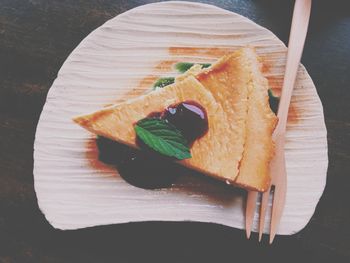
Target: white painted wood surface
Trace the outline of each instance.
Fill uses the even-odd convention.
[[[282,42],[268,30],[237,14],[209,5],[186,2],[163,2],[135,8],[110,20],[87,36],[72,53],[63,65],[49,92],[37,129],[34,147],[34,180],[39,206],[52,226],[61,229],[75,229],[99,225],[152,220],[163,221],[190,221],[211,222],[244,229],[244,207],[245,197],[242,191],[215,184],[201,177],[181,177],[176,180],[172,188],[157,190],[147,190],[134,187],[123,180],[115,169],[102,164],[96,165],[92,135],[70,121],[73,116],[93,111],[121,99],[127,99],[146,87],[139,84],[148,76],[173,76],[176,71],[159,66],[161,61],[183,61],[212,62],[226,50],[233,50],[246,45],[255,46],[267,66],[264,73],[272,87],[277,88],[282,85],[286,49]],[[292,101],[293,111],[287,126],[286,151],[288,182],[286,205],[278,234],[291,234],[301,230],[311,218],[325,185],[328,162],[326,132],[322,106],[313,83],[304,67],[300,66]],[[252,230],[257,232],[257,216]],[[187,47],[179,49],[169,47]],[[265,232],[269,229],[266,223]]]

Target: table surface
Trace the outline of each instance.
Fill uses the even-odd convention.
[[[292,236],[278,236],[272,246],[268,245],[266,237],[260,245],[255,234],[248,242],[243,231],[212,224],[197,223],[151,222],[106,226],[73,231],[54,230],[45,219],[38,207],[33,185],[33,144],[36,126],[48,91],[62,63],[85,36],[109,19],[131,8],[154,1],[132,0],[79,0],[0,0],[0,190],[0,262],[138,262],[142,261],[165,262],[222,262],[238,260],[268,259],[274,261],[340,262],[345,261],[350,262],[350,213],[349,204],[345,202],[350,184],[350,113],[348,104],[350,100],[350,11],[345,0],[324,1],[320,0],[314,1],[309,31],[302,61],[314,81],[323,105],[328,132],[329,154],[329,165],[326,189],[309,224],[300,232]],[[218,0],[214,1],[203,1],[244,15],[275,33],[283,41],[287,43],[292,11],[293,1],[265,0]]]

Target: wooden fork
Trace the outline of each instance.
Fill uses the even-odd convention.
[[[260,210],[259,229],[259,241],[261,240],[264,227],[266,210],[271,189],[274,185],[274,192],[272,208],[272,212],[270,226],[270,236],[269,243],[272,243],[276,234],[280,220],[282,215],[285,202],[287,186],[287,178],[285,162],[285,155],[284,151],[286,127],[287,123],[288,111],[298,69],[306,37],[311,9],[311,4],[312,0],[296,0],[294,8],[290,35],[289,39],[287,59],[282,91],[277,115],[279,120],[273,135],[273,139],[275,143],[275,154],[270,164],[271,184],[270,188],[262,195]],[[246,233],[248,240],[250,236],[258,193],[250,190],[247,197],[246,212]]]

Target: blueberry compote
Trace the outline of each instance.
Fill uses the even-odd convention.
[[[141,141],[137,140],[138,145],[143,151],[133,149],[103,137],[97,137],[97,144],[99,151],[99,160],[109,164],[115,165],[121,177],[129,183],[140,188],[151,189],[170,187],[178,175],[188,172],[187,170],[176,163],[170,158],[162,156],[153,151]],[[147,118],[161,118],[166,120],[180,130],[190,145],[197,139],[204,135],[208,129],[208,123],[207,114],[204,108],[196,102],[192,101],[186,101],[169,106],[162,112],[155,112],[150,114]]]
[[[183,135],[187,140],[190,145],[197,139],[203,136],[207,132],[208,128],[208,122],[206,110],[198,103],[194,101],[185,101],[180,103],[169,106],[161,115],[161,118],[165,119],[170,123],[174,125],[177,129],[181,131]]]
[[[104,137],[97,137],[97,145],[99,152],[99,160],[103,162],[116,167],[121,177],[130,184],[137,187],[147,189],[156,189],[170,187],[178,175],[182,173],[183,168],[179,165],[166,159],[165,157],[157,155],[156,153],[150,152],[147,149],[142,151],[134,149]]]

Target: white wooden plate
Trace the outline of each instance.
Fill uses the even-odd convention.
[[[124,181],[115,169],[99,162],[96,158],[96,150],[91,135],[70,120],[73,116],[97,110],[107,104],[134,96],[148,88],[156,77],[175,75],[171,65],[176,61],[212,62],[225,53],[246,45],[254,46],[265,62],[264,72],[272,88],[277,89],[281,87],[285,62],[286,48],[275,35],[242,16],[210,5],[186,2],[164,2],[141,6],[111,19],[84,39],[66,60],[49,92],[37,129],[34,148],[34,170],[35,188],[40,208],[53,226],[60,229],[75,229],[99,225],[141,221],[190,221],[211,222],[244,229],[244,195],[241,191],[214,184],[200,176],[194,177],[180,177],[171,188],[156,190],[147,190],[135,187]],[[288,187],[286,205],[278,234],[292,234],[302,229],[310,219],[325,186],[328,161],[326,135],[322,106],[313,83],[304,67],[300,66],[288,124],[286,151],[288,179]],[[257,230],[257,216],[254,229]],[[269,230],[266,224],[265,232]]]

